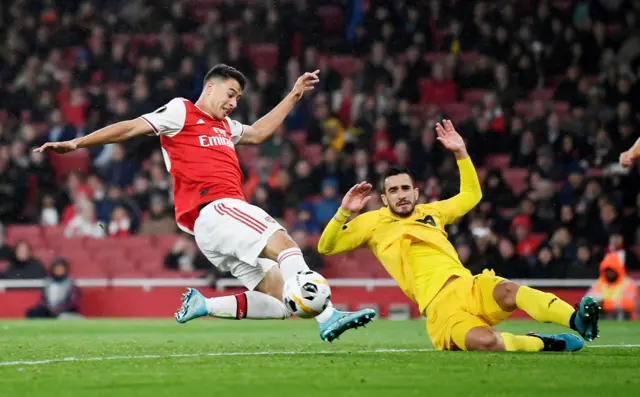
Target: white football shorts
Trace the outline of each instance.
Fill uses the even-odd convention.
[[[199,248],[209,261],[221,271],[230,273],[244,284],[247,289],[252,290],[263,280],[266,271],[278,263],[265,258],[259,258],[269,239],[277,230],[285,230],[279,223],[260,208],[238,199],[224,198],[212,202],[202,208],[194,226],[194,233],[196,242]]]

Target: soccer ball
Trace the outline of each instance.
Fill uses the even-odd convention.
[[[300,272],[286,280],[283,291],[283,299],[286,306],[297,316],[303,318],[312,318],[323,312],[330,302],[331,296],[331,292],[330,287],[326,279],[318,273],[313,271],[308,270]]]

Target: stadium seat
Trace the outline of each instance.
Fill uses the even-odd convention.
[[[305,147],[304,155],[310,163],[311,165],[316,166],[320,164],[322,160],[323,150],[322,145],[318,144],[310,144]]]
[[[532,102],[528,101],[519,101],[515,103],[514,107],[514,111],[518,114],[527,118],[528,118],[532,115],[533,111],[533,106]]]
[[[442,106],[442,105],[455,102],[457,94],[455,84],[451,81],[437,82],[431,79],[422,79],[418,82],[420,89],[420,100],[421,104],[434,104]]]
[[[50,152],[49,159],[55,171],[57,181],[60,182],[72,171],[79,172],[84,175],[88,172],[90,165],[90,158],[88,150],[84,149],[80,149],[63,155]]]
[[[557,114],[560,119],[564,119],[568,116],[570,111],[570,107],[569,103],[560,101],[556,101],[553,105],[553,111]]]
[[[57,256],[53,250],[49,248],[38,248],[33,250],[33,257],[34,257],[41,261],[42,264],[47,268]]]
[[[472,104],[472,103],[482,101],[486,93],[486,91],[481,89],[469,89],[471,90],[467,90],[462,93],[462,98],[465,103]]]
[[[299,152],[302,151],[306,143],[307,135],[306,131],[302,130],[293,130],[288,133],[288,136],[294,144]]]
[[[330,61],[330,65],[336,72],[342,76],[351,76],[355,72],[357,63],[356,59],[354,57],[345,55],[341,55],[337,56],[332,56]]]
[[[239,159],[241,163],[252,166],[254,163],[259,151],[259,146],[252,146],[242,145],[244,146],[237,147],[237,151]]]
[[[181,236],[177,234],[170,234],[166,235],[156,236],[155,241],[155,247],[165,253],[172,249],[176,242]]]
[[[38,225],[11,225],[7,227],[6,236],[8,245],[15,245],[19,241],[24,240],[28,242],[33,247],[46,245],[43,238],[42,233],[41,227]]]
[[[528,174],[528,170],[519,168],[513,168],[504,170],[504,176],[505,182],[513,189],[514,193],[518,194],[522,192],[526,187],[526,178]]]
[[[536,89],[538,90],[531,91],[529,94],[529,99],[533,101],[536,100],[550,101],[553,97],[554,91],[553,89]]]
[[[324,35],[330,36],[338,34],[343,34],[344,26],[344,15],[342,11],[338,6],[321,6],[317,8],[316,15],[322,20],[322,31]]]
[[[452,103],[446,104],[442,106],[442,110],[454,123],[458,123],[464,121],[469,115],[470,110],[470,106],[465,103],[462,102],[458,103]]]
[[[477,62],[480,58],[484,56],[484,55],[474,52],[463,52],[459,54],[459,58],[461,62],[466,63],[473,63]]]
[[[257,44],[249,46],[248,51],[248,56],[253,65],[255,69],[265,69],[271,71],[275,70],[277,66],[278,60],[278,47],[274,45],[270,44]]]
[[[428,63],[434,63],[443,60],[447,57],[447,53],[435,52],[431,52],[425,54],[423,59]]]
[[[509,167],[511,160],[511,155],[490,155],[485,158],[483,163],[484,167],[491,168],[495,168],[504,169]]]

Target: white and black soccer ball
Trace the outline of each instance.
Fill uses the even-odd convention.
[[[320,274],[310,270],[297,273],[284,282],[283,299],[286,306],[297,316],[303,318],[312,318],[323,312],[330,303],[331,295],[330,287],[327,280]]]

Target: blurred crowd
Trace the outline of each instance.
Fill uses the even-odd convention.
[[[0,3],[0,204],[0,222],[64,225],[67,237],[175,233],[170,175],[166,172],[157,138],[142,138],[122,144],[90,149],[90,169],[58,175],[51,158],[29,150],[44,141],[60,141],[82,136],[108,124],[150,112],[178,95],[196,101],[207,69],[220,61],[242,70],[251,81],[232,117],[250,125],[278,102],[302,72],[320,69],[321,85],[295,109],[278,131],[242,164],[247,199],[283,221],[312,257],[307,237],[319,233],[340,204],[340,196],[356,181],[375,181],[390,163],[406,164],[416,176],[424,202],[450,197],[459,188],[455,159],[435,141],[434,123],[448,116],[454,119],[479,170],[499,155],[508,160],[483,172],[484,201],[468,216],[447,230],[465,265],[475,271],[490,266],[506,277],[561,278],[597,278],[601,260],[608,252],[618,252],[627,271],[640,269],[633,247],[640,242],[640,168],[625,173],[615,166],[619,154],[635,141],[640,109],[640,6],[637,1],[470,1],[440,0],[377,2],[365,0],[275,0],[246,5],[243,1],[99,0],[13,0]],[[267,44],[277,49],[274,65],[267,66],[249,55],[248,49]],[[516,186],[503,175],[514,169],[526,169],[521,186]],[[179,270],[183,265],[177,248],[166,259],[167,266]],[[367,209],[379,208],[381,201],[374,197]],[[320,148],[314,157],[307,148]]]

